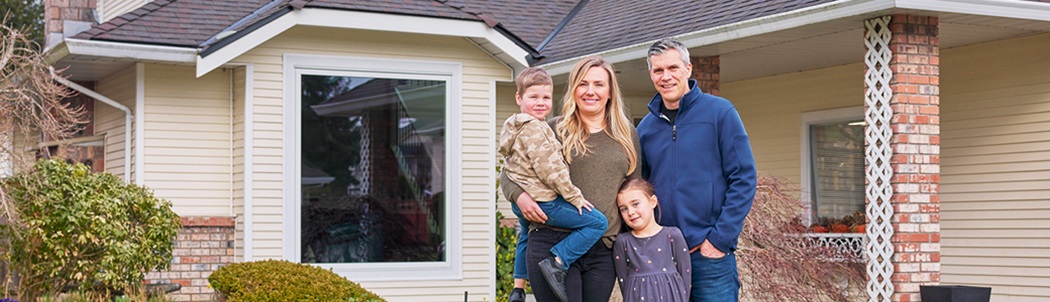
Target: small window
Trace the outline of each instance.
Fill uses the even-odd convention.
[[[809,162],[812,166],[811,181],[812,186],[811,190],[814,203],[812,209],[814,217],[821,218],[841,218],[859,211],[864,211],[864,139],[864,127],[862,121],[853,121],[814,125],[810,125],[811,158]]]
[[[810,202],[809,223],[816,223],[829,220],[839,220],[865,211],[864,123],[861,115],[863,109],[857,108],[832,110],[807,113],[803,114],[802,157],[803,174],[802,180],[804,195]]]

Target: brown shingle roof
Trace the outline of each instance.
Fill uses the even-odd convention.
[[[249,14],[269,0],[212,1],[206,0],[157,0],[76,35],[72,38],[111,41],[134,42],[157,45],[196,47],[226,27]]]
[[[202,48],[202,56],[245,34],[294,7],[311,7],[480,21],[498,21],[507,36],[535,50],[577,4],[580,0],[519,1],[515,0],[406,0],[390,1],[334,0],[156,0],[147,5],[74,36],[79,39],[103,40]],[[652,1],[643,5],[632,1],[590,0],[540,52],[545,56],[539,63],[559,61],[599,51],[651,41],[661,38],[795,10],[829,2],[833,0],[712,0],[693,1],[688,5],[673,1]],[[236,35],[217,42],[212,38],[223,30],[236,30]]]
[[[643,5],[632,1],[604,0],[591,0],[572,20],[541,52],[546,57],[539,64],[569,59],[602,50],[613,49],[663,38],[804,8],[833,1],[828,0],[711,0],[682,2],[674,1],[651,1]]]

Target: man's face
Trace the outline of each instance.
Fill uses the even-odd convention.
[[[526,88],[524,92],[516,95],[517,104],[520,106],[521,112],[532,116],[542,121],[551,112],[553,88],[551,85],[535,85]]]
[[[680,52],[674,49],[669,49],[660,54],[649,57],[650,68],[649,70],[650,76],[658,93],[660,94],[664,102],[674,103],[679,101],[683,95],[689,91],[688,82],[692,67],[690,63],[682,61]]]

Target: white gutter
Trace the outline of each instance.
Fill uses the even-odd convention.
[[[1030,1],[999,0],[842,0],[783,13],[720,26],[674,36],[687,47],[694,48],[751,37],[783,30],[840,19],[896,9],[916,10],[989,16],[1046,21],[1050,21],[1050,4]],[[567,74],[575,63],[586,56],[599,55],[614,64],[646,57],[648,48],[653,42],[665,37],[654,37],[651,40],[635,44],[540,65],[552,75]]]
[[[797,27],[812,24],[894,8],[894,0],[844,0],[814,6],[779,14],[772,15],[705,29],[676,36],[672,36],[688,47],[692,48],[740,39]],[[539,66],[549,71],[551,75],[567,74],[575,63],[586,56],[599,55],[613,64],[646,57],[648,48],[656,41],[666,37],[653,37],[653,40],[643,42],[618,48],[571,58]]]
[[[197,49],[189,47],[181,47],[146,45],[131,43],[99,41],[67,38],[47,53],[47,63],[52,64],[69,55],[77,55],[107,58],[116,58],[163,62],[186,63],[196,63]]]
[[[69,80],[55,74],[54,69],[49,67],[51,73],[52,79],[72,89],[95,99],[120,110],[125,113],[125,141],[124,156],[125,160],[123,177],[125,182],[130,182],[131,179],[130,174],[131,174],[130,165],[127,163],[131,156],[131,128],[133,115],[130,109],[116,101],[109,98]]]
[[[1037,2],[1033,1],[999,0],[895,0],[897,8],[975,15],[1044,21],[1050,21],[1050,3]]]

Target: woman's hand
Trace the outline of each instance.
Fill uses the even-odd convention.
[[[545,223],[547,219],[546,215],[543,211],[528,193],[521,193],[517,199],[516,203],[524,216],[528,220],[534,222],[541,223]]]

